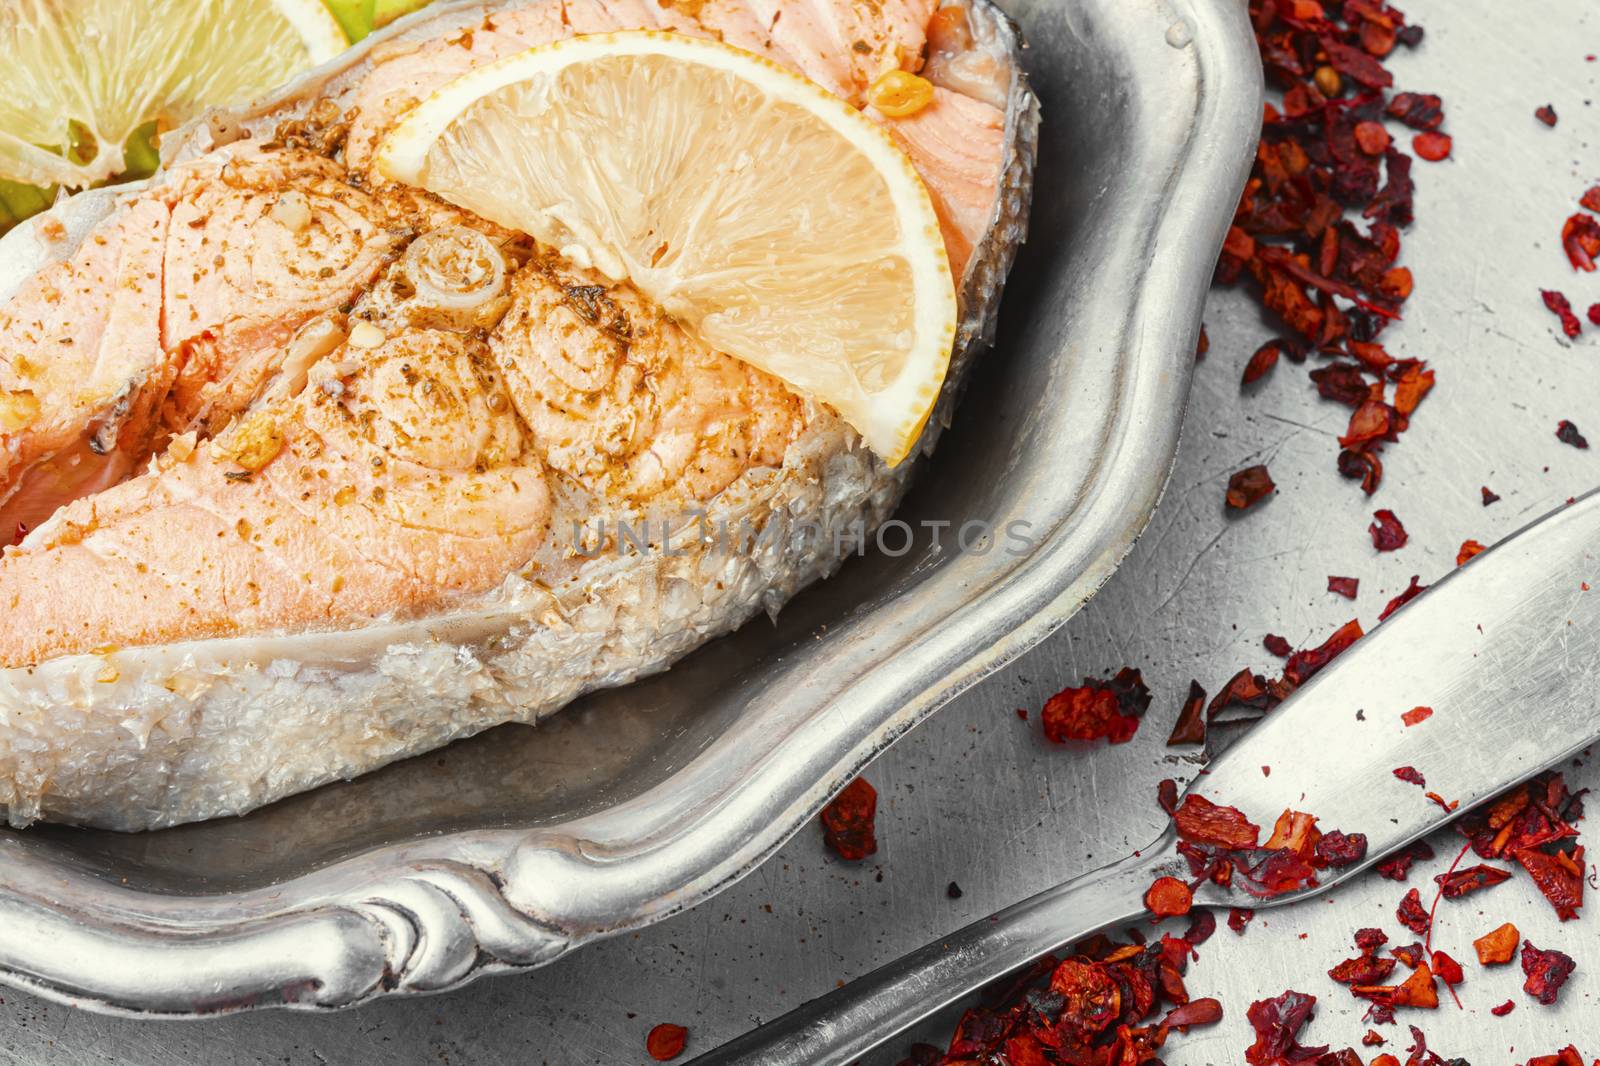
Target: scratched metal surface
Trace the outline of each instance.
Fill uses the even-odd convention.
[[[1441,382],[1388,462],[1389,481],[1370,503],[1331,470],[1345,409],[1318,401],[1301,371],[1286,366],[1243,399],[1236,383],[1244,360],[1271,329],[1235,294],[1213,294],[1207,316],[1213,350],[1199,370],[1179,462],[1165,501],[1135,553],[1097,599],[1052,640],[950,706],[880,759],[868,772],[882,795],[879,855],[854,868],[829,860],[816,833],[804,832],[748,879],[697,910],[522,977],[486,981],[449,995],[320,1017],[265,1013],[199,1023],[142,1023],[75,1012],[8,991],[0,1005],[0,1063],[239,1064],[605,1064],[643,1062],[643,1034],[658,1020],[689,1025],[692,1048],[704,1049],[948,930],[1149,841],[1158,829],[1154,782],[1196,769],[1170,759],[1161,743],[1191,677],[1213,690],[1241,664],[1271,667],[1259,639],[1268,630],[1310,643],[1354,614],[1368,623],[1413,572],[1428,580],[1448,570],[1462,539],[1493,540],[1600,480],[1600,330],[1569,345],[1538,301],[1539,286],[1561,286],[1582,306],[1600,300],[1600,276],[1574,276],[1556,238],[1580,191],[1600,181],[1600,62],[1600,11],[1588,0],[1547,0],[1515,9],[1496,0],[1413,0],[1407,7],[1430,31],[1426,47],[1393,63],[1403,87],[1442,92],[1457,145],[1454,161],[1417,165],[1419,222],[1405,239],[1419,287],[1390,349],[1431,359]],[[1574,1042],[1591,1057],[1600,1053],[1600,908],[1564,929],[1524,877],[1442,910],[1437,946],[1470,959],[1469,939],[1509,919],[1537,944],[1559,943],[1580,965],[1557,1010],[1523,997],[1518,972],[1469,967],[1462,1004],[1417,1018],[1437,1050],[1481,1065],[1521,1061]],[[1294,987],[1321,997],[1309,1042],[1354,1043],[1365,1030],[1348,997],[1321,974],[1345,956],[1355,927],[1393,922],[1399,886],[1370,876],[1328,900],[1259,919],[1242,940],[1220,931],[1191,972],[1190,989],[1221,998],[1230,1017],[1168,1045],[1173,1066],[1239,1062],[1250,1038],[1242,1015],[1249,1001]],[[1036,709],[1062,682],[1127,664],[1140,666],[1157,697],[1144,730],[1129,746],[1087,753],[1048,748],[1014,708]],[[1229,472],[1268,461],[1282,492],[1240,522],[1222,516],[1221,488]],[[1405,550],[1377,557],[1364,530],[1372,508],[1394,507],[1413,535]],[[1553,439],[1558,419],[1574,419],[1598,444],[1582,453]],[[1359,576],[1362,593],[1354,605],[1324,591],[1327,574]],[[1548,131],[1531,114],[1553,102],[1562,120]],[[1574,770],[1573,783],[1600,789],[1600,767]],[[1483,509],[1479,486],[1490,485],[1504,500]],[[1509,998],[1518,1008],[1502,1020],[1487,1009]]]

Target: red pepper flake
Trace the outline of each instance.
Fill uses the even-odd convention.
[[[1223,1011],[1220,1002],[1213,998],[1200,998],[1173,1009],[1162,1019],[1161,1026],[1167,1028],[1185,1029],[1189,1026],[1215,1024],[1223,1019]]]
[[[1431,920],[1427,910],[1423,908],[1418,889],[1412,888],[1406,894],[1396,912],[1397,919],[1401,924],[1419,935],[1425,935],[1429,928]]]
[[[1186,883],[1173,877],[1159,877],[1144,894],[1144,904],[1151,914],[1160,919],[1184,916],[1190,912],[1193,901],[1192,891]]]
[[[1206,738],[1207,722],[1204,713],[1206,693],[1197,681],[1191,680],[1189,692],[1176,723],[1167,741],[1167,746],[1176,746],[1188,744],[1203,744]]]
[[[1442,124],[1444,117],[1441,98],[1437,95],[1403,92],[1395,95],[1388,105],[1387,113],[1409,127],[1418,130],[1435,130]]]
[[[1344,961],[1328,971],[1329,978],[1339,983],[1351,985],[1375,985],[1387,980],[1391,975],[1397,964],[1395,959],[1365,954]]]
[[[1503,1003],[1490,1009],[1490,1013],[1494,1016],[1499,1017],[1503,1017],[1509,1014],[1515,1009],[1514,1001],[1508,1000]]]
[[[821,819],[825,844],[841,858],[850,861],[858,861],[876,853],[875,824],[877,792],[864,777],[856,777],[822,810]]]
[[[1425,788],[1426,784],[1424,776],[1412,766],[1408,765],[1394,769],[1393,775],[1401,781]]]
[[[1498,965],[1508,963],[1515,957],[1520,939],[1520,933],[1516,926],[1509,922],[1472,942],[1480,964],[1485,966]]]
[[[1418,575],[1413,575],[1407,588],[1389,602],[1379,616],[1380,623],[1428,588],[1418,583]]]
[[[1391,1010],[1395,1008],[1436,1009],[1438,1005],[1438,995],[1433,973],[1426,963],[1419,965],[1400,985],[1358,985],[1352,988],[1352,994]]]
[[[1425,960],[1426,950],[1421,942],[1415,942],[1410,944],[1397,946],[1391,950],[1391,954],[1409,969],[1414,970],[1420,966]]]
[[[1144,683],[1139,670],[1124,667],[1109,683],[1086,677],[1081,687],[1063,689],[1046,702],[1040,715],[1045,737],[1056,744],[1071,741],[1086,742],[1105,738],[1112,744],[1125,743],[1133,738],[1152,698]]]
[[[1295,652],[1285,664],[1283,687],[1287,689],[1283,697],[1308,681],[1329,663],[1363,636],[1363,631],[1358,620],[1351,620],[1339,628],[1321,645],[1316,648]]]
[[[1482,505],[1486,507],[1498,501],[1502,498],[1490,490],[1486,485],[1481,488]]]
[[[1330,576],[1328,578],[1328,590],[1352,600],[1357,598],[1359,583],[1358,578]]]
[[[1247,1018],[1257,1039],[1245,1053],[1246,1061],[1253,1066],[1280,1066],[1285,1063],[1296,1064],[1313,1062],[1329,1051],[1327,1047],[1305,1047],[1299,1044],[1297,1036],[1314,1015],[1316,996],[1290,990],[1272,999],[1256,1001],[1248,1008]]]
[[[1465,978],[1460,964],[1445,952],[1436,950],[1432,953],[1431,962],[1431,968],[1434,974],[1448,985],[1452,986],[1461,984]]]
[[[1313,861],[1313,865],[1323,865],[1333,868],[1341,868],[1357,864],[1365,859],[1368,848],[1368,840],[1365,834],[1359,833],[1346,834],[1338,830],[1333,830],[1323,835],[1315,847]]]
[[[1573,215],[1564,223],[1561,235],[1562,246],[1575,270],[1591,272],[1596,270],[1596,256],[1600,256],[1600,221],[1590,214],[1578,213]]]
[[[1225,497],[1226,505],[1233,510],[1246,510],[1274,491],[1276,487],[1265,465],[1256,465],[1237,472],[1230,477]]]
[[[1586,191],[1580,199],[1580,205],[1590,211],[1600,213],[1600,184]]]
[[[1241,386],[1250,385],[1264,376],[1276,365],[1283,351],[1285,342],[1280,339],[1267,342],[1257,349],[1248,362],[1242,376]]]
[[[1210,343],[1206,327],[1202,323],[1197,344],[1196,357],[1197,362],[1203,360],[1209,351]]]
[[[1361,1042],[1363,1046],[1370,1047],[1382,1046],[1386,1043],[1385,1039],[1378,1033],[1374,1030],[1369,1029],[1363,1037]]]
[[[1586,1066],[1582,1055],[1573,1045],[1569,1045],[1553,1055],[1536,1056],[1528,1061],[1527,1066]]]
[[[1575,919],[1582,905],[1585,880],[1584,849],[1579,846],[1570,853],[1557,850],[1553,854],[1530,847],[1518,848],[1513,854],[1554,908],[1561,921]]]
[[[1561,420],[1558,424],[1556,435],[1557,439],[1564,443],[1579,449],[1587,449],[1590,445],[1574,423],[1568,420]]]
[[[1485,888],[1502,883],[1510,879],[1511,872],[1480,864],[1473,867],[1454,871],[1436,876],[1434,880],[1440,886],[1443,897],[1450,900],[1458,899]]]
[[[1382,156],[1392,144],[1392,138],[1381,122],[1368,120],[1358,123],[1354,130],[1354,137],[1362,152],[1372,156]]]
[[[1236,935],[1242,935],[1252,920],[1255,914],[1254,909],[1234,907],[1230,909],[1228,920],[1228,926]]]
[[[1175,781],[1171,779],[1164,779],[1158,783],[1157,794],[1158,804],[1165,813],[1170,817],[1176,813],[1178,798],[1178,789]]]
[[[1427,161],[1434,162],[1442,161],[1450,156],[1454,142],[1449,135],[1435,131],[1428,131],[1416,135],[1413,139],[1413,148],[1417,156]]]
[[[1575,969],[1575,963],[1570,956],[1553,949],[1540,951],[1529,941],[1524,941],[1521,958],[1521,965],[1526,978],[1523,989],[1543,1005],[1550,1006],[1556,1003],[1560,990]]]
[[[1381,552],[1395,551],[1404,546],[1408,540],[1408,535],[1400,521],[1392,510],[1384,509],[1376,512],[1374,516],[1375,520],[1368,528],[1376,549]]]
[[[1419,706],[1401,715],[1403,724],[1407,727],[1415,726],[1426,720],[1434,714],[1433,709],[1425,706]]]
[[[1600,326],[1600,302],[1590,306],[1587,312],[1587,316],[1593,324]],[[25,536],[25,527],[19,526],[19,533]]]
[[[1292,646],[1284,637],[1274,634],[1269,634],[1264,637],[1263,645],[1269,653],[1282,658],[1289,656],[1292,651]]]
[[[1456,565],[1460,567],[1486,550],[1485,546],[1474,538],[1464,541],[1458,551],[1456,558]]]
[[[1180,838],[1191,843],[1214,845],[1228,850],[1237,851],[1255,849],[1261,829],[1235,808],[1217,805],[1193,793],[1186,796],[1174,815],[1174,821]]]
[[[1547,104],[1536,109],[1535,116],[1539,121],[1549,127],[1555,127],[1558,121],[1558,117],[1556,112],[1552,105]]]
[[[653,1060],[663,1062],[675,1059],[682,1053],[685,1047],[688,1031],[685,1027],[669,1023],[662,1023],[651,1029],[646,1039],[646,1050]]]
[[[1405,849],[1378,863],[1376,869],[1379,875],[1391,880],[1403,882],[1408,879],[1411,866],[1418,860],[1425,861],[1431,860],[1436,856],[1433,849],[1426,841],[1416,841],[1409,845]]]
[[[1546,307],[1559,318],[1563,331],[1568,338],[1575,339],[1581,335],[1582,324],[1573,311],[1571,303],[1565,295],[1559,291],[1541,290],[1541,295]]]

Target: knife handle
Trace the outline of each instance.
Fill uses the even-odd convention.
[[[688,1066],[845,1066],[943,1008],[1043,955],[1107,927],[1144,917],[1142,899],[1157,870],[1177,860],[1170,835],[1150,849],[1044,891],[913,952],[802,1006],[696,1059]]]

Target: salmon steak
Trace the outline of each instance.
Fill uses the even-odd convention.
[[[151,180],[79,194],[0,238],[0,805],[16,827],[41,819],[133,831],[231,815],[511,722],[533,723],[589,691],[652,674],[827,576],[894,511],[918,458],[931,452],[971,359],[989,340],[1002,284],[1025,230],[1037,120],[1011,25],[984,0],[450,0],[422,10],[249,108],[214,112],[163,137],[163,167]],[[435,90],[478,67],[574,36],[643,28],[717,40],[771,60],[841,98],[888,132],[926,185],[958,292],[959,322],[944,388],[909,460],[886,464],[831,407],[703,341],[639,290],[520,233],[382,175],[375,164],[382,139]],[[873,107],[870,88],[887,69],[916,73],[934,87],[928,104],[896,118]]]

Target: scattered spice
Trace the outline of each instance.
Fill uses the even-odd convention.
[[[1412,575],[1408,587],[1389,602],[1379,616],[1380,623],[1428,588],[1418,583],[1418,575]]]
[[[1134,736],[1151,701],[1151,695],[1138,669],[1122,668],[1110,682],[1085,678],[1082,686],[1063,689],[1046,702],[1041,713],[1042,728],[1047,739],[1058,744],[1071,741],[1086,742],[1104,738],[1113,744],[1127,743]]]
[[[1561,244],[1574,270],[1593,273],[1596,269],[1596,256],[1600,256],[1600,221],[1590,214],[1576,213],[1565,222],[1561,234]],[[1556,307],[1551,307],[1559,316],[1562,312]]]
[[[1486,507],[1498,501],[1502,498],[1490,490],[1487,486],[1482,486],[1481,491],[1482,505]]]
[[[1587,316],[1591,323],[1600,326],[1600,302],[1590,306],[1587,312]]]
[[[1159,877],[1145,893],[1144,904],[1151,914],[1160,919],[1184,916],[1190,912],[1193,901],[1192,891],[1186,883],[1173,877]]]
[[[1490,1009],[1490,1013],[1494,1016],[1499,1017],[1503,1017],[1509,1014],[1514,1010],[1515,1006],[1514,1001],[1508,1000],[1503,1003]]]
[[[1254,917],[1255,912],[1252,908],[1230,908],[1228,920],[1228,926],[1235,934],[1242,935]]]
[[[1168,747],[1190,744],[1203,744],[1206,738],[1207,724],[1204,714],[1206,695],[1205,690],[1196,681],[1191,680],[1189,692],[1167,742]]]
[[[1426,781],[1423,775],[1412,766],[1407,765],[1395,769],[1392,774],[1400,780],[1424,788],[1426,787]]]
[[[1327,1046],[1310,1048],[1300,1045],[1297,1039],[1301,1029],[1313,1018],[1316,996],[1290,990],[1272,999],[1253,1002],[1248,1009],[1247,1018],[1255,1034],[1255,1041],[1245,1053],[1245,1059],[1252,1066],[1278,1066],[1282,1064],[1312,1063],[1329,1051]]]
[[[1388,879],[1402,882],[1408,879],[1411,866],[1418,860],[1425,861],[1431,860],[1436,856],[1433,848],[1425,841],[1416,841],[1409,845],[1405,849],[1378,863],[1375,868],[1380,875]]]
[[[1229,850],[1248,850],[1256,847],[1261,829],[1235,808],[1219,806],[1196,794],[1187,795],[1173,816],[1177,832],[1181,839],[1190,843],[1214,845]]]
[[[956,881],[952,881],[947,885],[946,892],[947,898],[951,900],[958,900],[962,898],[964,893]]]
[[[1521,966],[1526,977],[1523,990],[1543,1005],[1550,1006],[1556,1003],[1560,990],[1575,969],[1575,962],[1565,954],[1555,949],[1540,951],[1529,941],[1524,941],[1521,958]]]
[[[1587,449],[1589,445],[1586,439],[1579,430],[1575,423],[1568,420],[1561,420],[1558,424],[1556,435],[1557,439],[1564,443],[1579,449]]]
[[[1397,550],[1405,545],[1409,539],[1406,531],[1397,516],[1391,510],[1383,509],[1374,513],[1375,521],[1368,527],[1375,547],[1380,553]]]
[[[1295,362],[1303,362],[1305,357],[1304,348],[1296,341],[1277,338],[1264,344],[1253,353],[1242,375],[1241,386],[1248,386],[1264,376],[1273,369],[1282,354],[1288,349],[1294,353],[1291,357]]]
[[[1359,583],[1358,578],[1331,576],[1327,579],[1329,591],[1353,600],[1357,598]]]
[[[1397,920],[1404,926],[1419,935],[1426,935],[1431,924],[1429,913],[1422,905],[1418,889],[1412,888],[1406,893],[1396,912]]]
[[[1464,979],[1464,974],[1460,964],[1445,952],[1436,950],[1431,955],[1431,968],[1435,976],[1450,986],[1460,985]]]
[[[1515,957],[1520,939],[1520,933],[1516,926],[1511,923],[1507,923],[1472,942],[1481,965],[1488,966],[1508,963]]]
[[[1413,139],[1413,149],[1417,156],[1427,161],[1434,162],[1442,161],[1450,156],[1453,146],[1453,141],[1450,135],[1435,131],[1427,131],[1416,135]]]
[[[1418,706],[1406,712],[1401,716],[1403,724],[1407,727],[1415,726],[1426,720],[1434,714],[1432,708],[1424,706]]]
[[[669,1023],[661,1023],[651,1029],[646,1039],[646,1050],[653,1060],[664,1062],[675,1059],[682,1053],[685,1047],[688,1031],[685,1027]]]
[[[1486,550],[1485,545],[1474,539],[1469,539],[1463,542],[1457,553],[1456,562],[1458,566],[1463,565]]]
[[[1555,127],[1558,121],[1558,117],[1556,112],[1552,105],[1547,104],[1536,109],[1535,116],[1539,121],[1549,127]]]
[[[1248,509],[1273,492],[1276,487],[1265,465],[1256,465],[1236,472],[1229,479],[1225,497],[1227,508],[1241,511]]]
[[[1264,646],[1269,653],[1282,658],[1289,656],[1292,650],[1292,646],[1284,637],[1274,634],[1267,634],[1263,640]]]
[[[1455,900],[1485,888],[1505,882],[1511,878],[1511,872],[1481,864],[1469,868],[1456,870],[1449,873],[1436,876],[1435,881],[1440,887],[1443,898]]]
[[[877,792],[864,777],[856,777],[823,810],[821,816],[825,844],[841,858],[850,861],[859,861],[876,853],[875,820],[877,805]]]
[[[1564,334],[1569,338],[1575,339],[1581,335],[1582,324],[1574,313],[1570,302],[1566,296],[1559,291],[1541,290],[1541,294],[1546,307],[1559,318]]]

